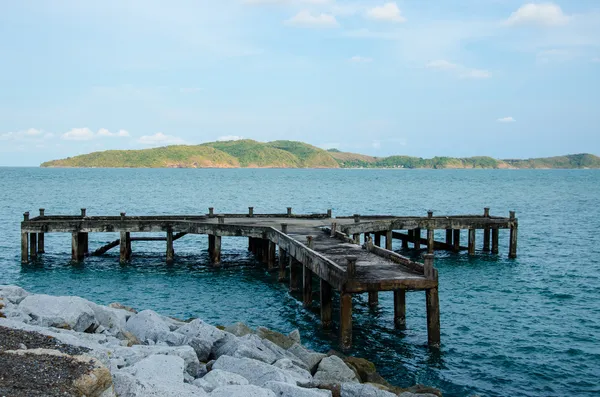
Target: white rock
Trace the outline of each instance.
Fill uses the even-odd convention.
[[[274,393],[270,390],[251,385],[235,385],[231,386],[226,386],[220,387],[214,390],[210,395],[210,397],[276,397]]]
[[[232,334],[222,331],[215,327],[199,319],[195,319],[189,323],[187,323],[176,330],[175,333],[184,335],[187,339],[187,344],[193,347],[200,361],[207,361],[216,341],[227,339],[227,340],[236,338]]]
[[[249,383],[247,379],[240,375],[233,373],[217,369],[216,370],[211,371],[202,378],[194,380],[193,383],[194,385],[203,389],[207,392],[211,392],[215,389],[222,386],[235,385],[248,385]]]
[[[291,331],[288,335],[289,338],[300,344],[301,342],[301,337],[300,333],[298,329],[294,329],[296,330]]]
[[[254,330],[253,330],[245,324],[241,322],[238,322],[234,324],[226,327],[225,326],[225,331],[230,333],[238,337],[254,333]]]
[[[359,382],[354,372],[345,364],[343,360],[336,356],[328,356],[330,357],[323,358],[319,364],[317,371],[314,376],[315,381],[322,384],[328,384],[350,382]]]
[[[165,341],[171,332],[169,326],[162,318],[159,314],[151,310],[145,310],[133,316],[126,322],[126,330],[130,332],[143,342],[151,341],[156,342],[161,341]]]
[[[373,386],[367,384],[353,383],[341,383],[341,397],[393,397],[397,396],[393,393],[381,390]]]
[[[293,354],[306,364],[308,370],[312,373],[323,358],[327,357],[327,354],[317,353],[307,349],[303,346],[297,343],[296,343],[287,351]]]
[[[218,358],[212,366],[213,370],[218,369],[238,374],[247,379],[251,384],[262,387],[267,381],[277,381],[296,385],[296,378],[286,371],[257,360],[246,358],[237,358],[225,355]]]
[[[143,359],[152,355],[164,355],[175,356],[183,358],[186,372],[195,378],[200,370],[200,364],[194,350],[189,346],[177,346],[173,347],[163,346],[155,346],[135,345],[127,349],[123,347],[114,349],[113,359],[123,363],[127,366],[133,365]],[[123,367],[122,363],[119,367]]]
[[[167,316],[164,316],[160,315],[161,319],[167,324],[168,324],[170,331],[174,331],[187,323]]]
[[[79,332],[83,332],[95,323],[95,316],[93,311],[89,306],[90,302],[80,297],[68,296],[57,297],[53,296],[40,294],[41,295],[30,295],[24,298],[19,304],[18,309],[32,317],[31,323],[42,326],[51,327],[61,327],[68,326],[69,328]]]
[[[263,339],[261,343],[270,350],[277,356],[277,360],[284,359],[289,359],[295,365],[299,367],[304,369],[308,369],[305,363],[293,354],[282,348],[273,342],[267,339]]]
[[[132,366],[124,370],[131,374],[141,381],[151,383],[183,383],[184,361],[181,357],[165,355],[151,355],[136,363]]]
[[[113,382],[116,395],[120,397],[204,397],[208,396],[202,389],[185,383],[174,383],[160,384],[143,382],[131,374],[121,370],[113,373]]]
[[[245,358],[249,358],[261,361],[270,364],[277,360],[278,358],[270,349],[265,346],[260,338],[255,335],[249,334],[242,337],[230,339],[221,346],[217,346],[213,353],[216,358],[226,355],[234,357]]]
[[[277,397],[332,397],[332,392],[328,390],[310,389],[279,382],[267,382],[264,387],[273,391]]]
[[[0,297],[9,302],[14,304],[18,304],[26,297],[30,294],[22,288],[17,286],[11,285],[0,285]]]
[[[305,386],[311,385],[313,381],[312,375],[306,369],[296,366],[291,360],[287,359],[280,359],[272,365],[276,367],[288,372],[295,378],[298,385]]]
[[[92,302],[88,302],[89,307],[93,310],[96,321],[99,325],[99,328],[104,327],[112,335],[120,335],[125,329],[126,321],[134,314],[128,311],[120,309],[116,309],[96,304]],[[95,332],[100,333],[97,328]]]

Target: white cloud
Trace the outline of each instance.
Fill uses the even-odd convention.
[[[396,22],[401,23],[407,20],[401,15],[401,11],[395,2],[388,2],[381,6],[371,8],[366,11],[366,16],[371,19],[385,21]]]
[[[358,55],[350,58],[350,62],[357,63],[369,63],[373,61],[373,59],[368,57],[358,56]]]
[[[550,26],[558,26],[568,24],[570,17],[564,14],[560,6],[552,3],[529,3],[520,7],[517,11],[513,12],[505,22],[508,25],[527,25]]]
[[[138,143],[146,145],[158,146],[165,145],[172,145],[183,144],[186,142],[182,139],[174,136],[164,134],[163,132],[159,132],[152,135],[143,136],[138,139]]]
[[[217,139],[217,141],[235,141],[244,139],[244,137],[235,135],[229,135],[225,136],[222,136]]]
[[[285,24],[293,26],[304,27],[329,28],[338,27],[339,25],[336,19],[333,15],[322,13],[313,15],[310,11],[304,10],[297,13],[296,15],[285,21]]]
[[[130,135],[128,131],[122,129],[117,132],[111,132],[104,128],[99,129],[96,134],[90,129],[86,127],[82,128],[73,128],[60,136],[63,140],[80,141],[86,141],[98,138],[113,137],[129,137]]]
[[[20,131],[12,132],[8,132],[0,134],[0,140],[9,141],[7,140],[16,141],[30,140],[33,139],[46,138],[48,134],[43,135],[43,131],[33,128],[28,128],[30,129]]]
[[[506,117],[498,118],[496,121],[500,123],[509,123],[516,122],[516,121],[513,117],[510,116]]]
[[[449,61],[445,60],[435,60],[426,64],[425,67],[431,69],[442,71],[450,72],[461,78],[470,79],[486,79],[492,76],[491,72],[481,69],[469,68],[459,64],[453,63]]]

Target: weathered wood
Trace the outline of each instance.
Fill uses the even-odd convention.
[[[22,231],[21,236],[21,264],[25,264],[29,262],[29,234],[25,232],[24,234]]]
[[[413,230],[413,245],[414,249],[419,250],[420,250],[421,240],[421,229],[419,228],[417,228]]]
[[[170,227],[167,229],[166,236],[166,262],[171,264],[174,260],[174,256],[175,256],[174,252],[173,241],[173,231]]]
[[[428,254],[424,255],[424,265],[423,265],[425,277],[430,280],[437,280],[438,276],[437,271],[434,267],[434,255],[432,254]]]
[[[248,207],[249,211],[248,210],[248,215],[249,217],[253,217],[254,215],[254,207]]]
[[[74,232],[72,235],[72,261],[79,262],[83,260],[85,255],[84,248],[84,240],[83,233],[78,232]]]
[[[327,329],[331,328],[332,324],[332,299],[333,293],[331,285],[327,281],[320,279],[320,310],[321,322],[322,328]]]
[[[516,258],[517,256],[517,238],[518,230],[517,225],[514,225],[510,230],[509,254],[509,258]]]
[[[219,266],[221,262],[221,236],[215,235],[209,235],[209,256],[212,266]]]
[[[286,279],[286,267],[288,262],[287,255],[286,251],[281,247],[279,247],[278,262],[279,266],[279,270],[278,281],[283,283]]]
[[[393,291],[394,295],[394,326],[398,329],[405,329],[406,325],[406,290],[402,289],[397,289]]]
[[[409,238],[401,239],[402,243],[402,249],[404,250],[409,249],[409,240],[413,239],[412,238],[412,230],[408,230],[407,233],[407,237]],[[394,232],[393,237],[396,237],[396,235]]]
[[[495,229],[491,229],[492,246],[491,250],[492,254],[498,254],[499,252],[499,229],[493,228]]]
[[[427,326],[428,338],[428,344],[432,347],[439,347],[441,342],[440,329],[440,317],[439,302],[438,287],[435,288],[427,289],[426,292]]]
[[[111,249],[116,247],[120,245],[120,239],[117,239],[113,241],[94,251],[91,255],[94,256],[98,256],[102,255],[107,252]]]
[[[434,251],[434,230],[432,229],[428,229],[427,232],[427,247],[428,253],[432,254]]]
[[[43,233],[38,233],[37,242],[38,243],[37,252],[40,254],[45,253],[45,234]]]
[[[355,233],[354,235],[353,233],[353,240],[355,244],[360,244],[360,235],[359,233]]]
[[[378,305],[379,301],[378,291],[369,291],[368,294],[368,304],[370,307],[374,307]]]
[[[349,349],[352,344],[352,294],[343,291],[340,295],[340,344],[343,349]]]
[[[30,244],[29,249],[30,247],[30,253],[29,255],[31,260],[35,260],[37,257],[37,233],[31,233],[29,234],[30,240]]]
[[[120,247],[120,263],[124,263],[130,260],[131,254],[131,239],[130,232],[120,232],[120,240],[117,240]],[[95,255],[99,250],[93,253]],[[109,249],[106,250],[105,252]]]
[[[270,271],[275,269],[276,253],[276,248],[277,248],[276,244],[271,241],[268,241],[267,264],[268,270]]]
[[[469,255],[475,255],[476,239],[476,230],[474,229],[469,229],[468,234],[468,251]]]
[[[413,261],[408,258],[401,255],[393,251],[374,246],[371,248],[371,252],[381,257],[403,266],[407,270],[412,271],[418,274],[424,274],[424,267],[422,264]]]
[[[289,271],[290,277],[289,288],[290,292],[295,292],[299,290],[299,285],[301,276],[302,268],[301,264],[293,257],[289,255]]]
[[[393,231],[391,230],[387,230],[386,233],[386,242],[385,249],[390,250],[391,252],[393,245]]]
[[[355,276],[356,272],[356,265],[357,257],[355,256],[346,256],[347,264],[346,272],[349,278],[351,278]]]
[[[405,242],[408,246],[408,241],[413,241],[415,237],[410,237],[409,233],[405,234],[399,232],[393,231],[393,238],[401,240],[403,243],[403,248]],[[434,250],[454,250],[453,245],[449,245],[444,242],[436,241],[434,240],[433,244]],[[428,238],[421,238],[421,244],[428,245]],[[460,250],[467,250],[467,247],[460,246]]]
[[[303,303],[304,307],[309,307],[312,303],[312,277],[313,273],[307,266],[303,266]]]
[[[381,233],[375,233],[374,236],[374,245],[381,247]]]
[[[487,228],[483,230],[483,251],[485,252],[489,252],[490,250],[490,233],[491,229]]]
[[[459,252],[460,250],[460,238],[461,230],[459,229],[454,229],[453,232],[453,251],[455,252]]]
[[[453,233],[452,229],[446,229],[445,232],[445,241],[448,246],[452,246],[453,245],[453,241],[452,236],[453,238]]]

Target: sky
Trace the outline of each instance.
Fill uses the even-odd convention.
[[[586,152],[600,154],[600,3],[596,0],[568,0],[534,2],[507,0],[120,0],[87,1],[71,0],[23,0],[3,2],[0,12],[0,166],[37,166],[43,161],[108,149],[134,149],[245,138],[266,141],[285,139],[303,141],[327,149],[331,148],[379,156],[399,154],[423,157],[488,155],[497,158],[526,158]]]

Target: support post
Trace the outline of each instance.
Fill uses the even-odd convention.
[[[267,262],[267,267],[269,271],[273,270],[275,269],[276,249],[277,248],[275,243],[269,240],[268,241]]]
[[[72,260],[76,262],[82,261],[84,257],[84,233],[74,232],[72,235]]]
[[[355,233],[354,235],[353,233],[353,240],[355,244],[360,244],[360,235],[359,233]]]
[[[44,233],[38,233],[38,247],[37,252],[40,253],[45,253],[45,237]],[[40,207],[39,212],[39,216],[44,218],[45,214],[45,209]]]
[[[82,218],[86,217],[86,208],[81,208],[81,216]]]
[[[440,315],[439,304],[438,287],[435,288],[427,289],[426,292],[427,320],[428,338],[428,343],[430,347],[439,347],[441,342],[440,331]]]
[[[419,228],[417,228],[413,230],[413,237],[414,249],[419,250],[420,250],[421,246],[420,242],[421,236],[421,229]]]
[[[221,236],[214,235],[210,234],[209,237],[209,255],[211,262],[212,266],[219,266],[221,262]]]
[[[248,215],[249,217],[253,217],[254,215],[254,207],[248,207]]]
[[[355,256],[346,256],[347,264],[346,272],[349,278],[353,278],[355,276],[356,272],[356,267],[357,257]]]
[[[328,209],[327,212],[327,218],[332,218],[332,209]]]
[[[340,344],[343,349],[349,349],[352,344],[352,296],[350,293],[342,292],[340,295]]]
[[[299,263],[296,259],[289,255],[289,259],[290,277],[289,288],[290,292],[294,292],[299,290],[299,287],[298,287],[301,274],[300,273],[301,268]]]
[[[385,240],[386,238],[386,244],[385,249],[390,250],[390,252],[393,248],[392,241],[392,230],[387,230]]]
[[[21,263],[24,264],[28,263],[29,259],[28,257],[29,253],[29,238],[28,233],[22,231],[21,236]]]
[[[394,324],[395,328],[400,329],[404,329],[406,326],[406,290],[402,289],[394,290]]]
[[[174,256],[173,237],[173,232],[171,228],[169,227],[166,234],[166,262],[171,264],[174,260]]]
[[[89,253],[89,234],[86,232],[80,234],[84,235],[82,236],[83,242],[83,251],[84,255],[88,255]],[[131,247],[130,242],[128,247],[129,253],[131,253]]]
[[[377,232],[374,235],[374,245],[381,247],[381,233]]]
[[[483,238],[483,251],[485,252],[489,252],[490,250],[490,228],[486,228],[484,229]],[[484,217],[489,218],[489,214],[490,208],[486,207],[485,209],[484,207]]]
[[[452,229],[446,229],[445,234],[445,241],[448,246],[452,246],[453,244],[453,234]]]
[[[378,305],[379,301],[378,295],[378,291],[369,291],[368,294],[368,303],[370,307],[375,307]]]
[[[491,250],[492,254],[498,254],[499,252],[499,229],[494,227],[491,231],[492,242],[492,246]]]
[[[303,265],[303,303],[304,307],[309,307],[312,303],[312,271],[305,265]]]
[[[30,243],[30,247],[29,245],[30,251],[30,258],[33,262],[37,257],[37,233],[29,233]]]
[[[122,231],[121,233],[120,231],[120,263],[124,263],[130,259],[131,251],[131,243],[130,232],[126,232]]]
[[[292,207],[287,207],[287,216],[290,217],[292,216]]]
[[[469,229],[468,232],[468,251],[469,255],[475,255],[476,234],[476,229]]]
[[[427,229],[427,249],[429,254],[432,254],[434,251],[434,230],[432,229]]]
[[[409,247],[409,240],[413,239],[412,238],[412,230],[407,230],[407,238],[403,239],[402,242],[402,249],[408,249]]]
[[[208,208],[209,210],[209,214],[208,212],[209,217],[213,217],[214,215],[214,207],[210,207]]]
[[[453,232],[453,251],[457,253],[460,251],[460,238],[461,230],[459,229],[454,229]]]
[[[517,256],[517,243],[518,227],[516,221],[512,224],[511,223],[510,232],[509,254],[509,258],[516,258]],[[515,211],[510,211],[510,219],[514,221],[516,219],[515,215]]]
[[[330,284],[321,278],[320,283],[320,306],[321,324],[323,329],[327,329],[331,328],[332,322],[332,288]]]

